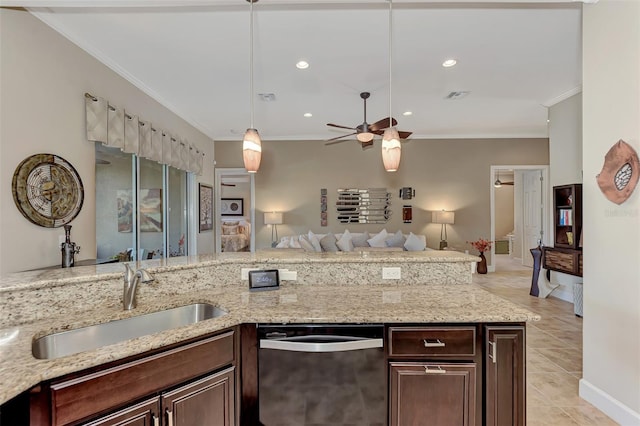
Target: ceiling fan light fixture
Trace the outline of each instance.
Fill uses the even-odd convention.
[[[261,154],[262,150],[261,145],[261,140],[258,131],[250,127],[245,133],[243,140],[243,162],[248,173],[256,173],[259,168],[261,160]]]
[[[364,131],[362,132],[357,134],[356,137],[358,141],[364,143],[372,141],[374,137],[374,134],[368,131]]]
[[[495,182],[494,183],[494,187],[496,188],[500,188],[502,185],[502,183],[499,178],[499,170],[497,173],[497,178]]]
[[[382,141],[382,156],[384,167],[387,172],[394,172],[398,170],[401,157],[401,146],[398,132],[393,126],[385,130]]]

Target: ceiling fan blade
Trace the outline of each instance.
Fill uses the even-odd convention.
[[[235,187],[236,186],[235,184],[223,183],[225,182],[221,183],[221,186]]]
[[[376,135],[383,135],[385,130],[384,129],[381,129],[372,131],[370,129],[370,132]]]
[[[343,138],[355,135],[358,133],[352,133],[350,134],[344,135],[333,138],[326,141],[325,145],[330,145],[343,142],[347,140]]]
[[[328,123],[325,125],[329,126],[339,128],[345,129],[356,130],[355,128],[351,127],[344,126],[331,123]]]
[[[412,132],[402,131],[398,131],[400,139],[405,139],[411,136]]]
[[[501,182],[502,185],[514,185],[514,182]]]
[[[373,146],[373,139],[367,142],[360,142],[361,144],[362,149],[365,150]]]
[[[391,126],[393,126],[397,125],[397,120],[391,117],[386,117],[374,123],[369,125],[369,130],[372,131],[383,129],[390,127],[389,124],[390,118],[391,120]]]

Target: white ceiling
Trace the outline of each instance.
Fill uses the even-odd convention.
[[[543,3],[393,2],[392,114],[398,121],[398,130],[414,131],[412,138],[495,137],[547,137],[547,106],[581,89],[581,3],[547,3]],[[152,1],[157,7],[140,7],[145,1],[107,1],[22,2],[28,5],[123,4],[136,8],[60,7],[29,9],[37,16],[215,140],[239,140],[250,123],[249,3],[243,0],[206,0],[182,2],[188,6],[173,7],[174,1]],[[254,73],[255,125],[264,140],[293,139],[298,140],[331,138],[347,132],[326,127],[329,122],[355,127],[364,121],[360,91],[372,92],[366,108],[369,124],[389,115],[389,3],[383,0],[343,3],[318,0],[312,3],[262,0],[254,5]],[[471,91],[461,100],[444,100],[450,91]],[[275,93],[275,102],[261,102],[257,93]],[[443,68],[440,63],[451,56],[459,61],[455,67]],[[311,66],[302,72],[294,66],[299,59],[306,59]],[[312,112],[313,118],[302,117],[304,112]],[[95,93],[108,99],[109,93]],[[413,116],[401,115],[411,109]]]

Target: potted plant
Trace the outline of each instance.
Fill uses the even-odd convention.
[[[476,270],[479,274],[487,274],[487,266],[486,259],[483,253],[487,250],[490,250],[493,243],[493,241],[487,240],[483,238],[479,238],[478,240],[467,242],[472,246],[479,251],[480,262],[478,262]]]

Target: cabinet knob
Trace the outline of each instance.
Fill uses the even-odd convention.
[[[443,342],[439,339],[436,339],[436,341],[430,341],[426,339],[423,339],[424,345],[424,347],[428,348],[429,347],[445,347],[445,342]]]

